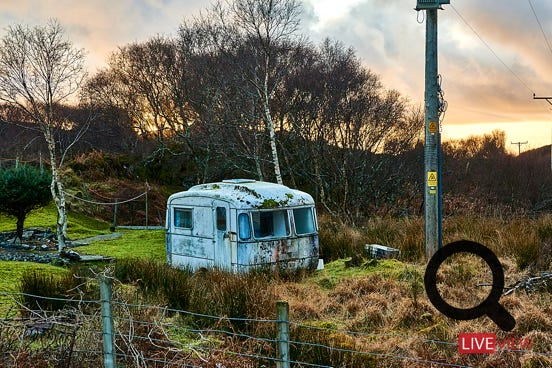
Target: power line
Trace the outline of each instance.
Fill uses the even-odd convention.
[[[528,2],[532,11],[533,14],[540,28],[541,32],[550,51],[552,54],[552,47],[545,32],[541,23],[533,6],[531,2],[531,0],[528,0]]]
[[[529,91],[534,94],[533,90],[520,78],[518,74],[513,71],[498,55],[476,30],[460,13],[454,6],[453,4],[450,4],[452,8],[462,21],[466,24],[479,39],[491,52],[500,62],[505,68],[509,70],[512,75]]]

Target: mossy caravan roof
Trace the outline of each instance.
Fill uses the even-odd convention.
[[[196,185],[185,191],[172,194],[167,201],[168,205],[177,204],[179,198],[194,197],[204,197],[224,200],[231,203],[237,208],[241,208],[245,209],[256,208],[262,209],[314,205],[314,200],[310,194],[278,184],[247,179],[231,179],[220,182]]]

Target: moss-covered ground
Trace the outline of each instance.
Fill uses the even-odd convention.
[[[117,258],[130,257],[149,258],[161,261],[165,259],[165,241],[163,230],[123,230],[118,239],[95,242],[89,245],[75,248],[76,251],[82,254],[95,254]],[[15,306],[14,302],[9,293],[19,290],[19,283],[23,274],[33,270],[59,274],[67,272],[68,268],[51,265],[25,262],[0,261],[0,316],[4,315]],[[68,237],[73,240],[91,237],[101,234],[108,234],[110,225],[106,222],[75,213],[69,213],[68,220]],[[27,217],[25,223],[26,228],[32,227],[49,228],[55,231],[57,212],[53,203],[45,207],[31,212]],[[10,231],[15,230],[15,219],[0,213],[0,231]]]
[[[165,234],[164,230],[119,230],[122,236],[118,239],[98,241],[86,246],[81,246],[74,249],[81,254],[94,254],[118,258],[132,257],[143,258],[148,258],[161,261],[165,260]]]

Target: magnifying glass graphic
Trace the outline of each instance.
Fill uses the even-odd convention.
[[[427,295],[429,299],[436,309],[448,317],[459,320],[471,320],[486,315],[504,331],[511,331],[515,326],[516,322],[514,318],[499,302],[504,286],[504,275],[502,265],[494,253],[488,248],[478,243],[472,241],[462,240],[447,244],[436,252],[430,260],[426,268],[424,279],[424,283]],[[492,271],[493,281],[491,291],[485,300],[475,307],[464,309],[454,307],[447,303],[441,296],[437,288],[437,272],[442,263],[449,257],[457,253],[469,253],[480,257],[485,261]]]

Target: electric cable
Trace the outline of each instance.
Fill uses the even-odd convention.
[[[508,71],[529,91],[534,94],[534,91],[520,78],[518,74],[513,71],[498,55],[491,47],[482,37],[477,31],[460,13],[454,6],[453,4],[450,4],[454,11],[462,21],[466,24],[479,39],[491,52]]]
[[[531,2],[531,0],[528,0],[528,2],[532,11],[533,14],[540,28],[541,32],[550,51],[552,54],[552,47],[545,32],[541,23],[533,6]]]

